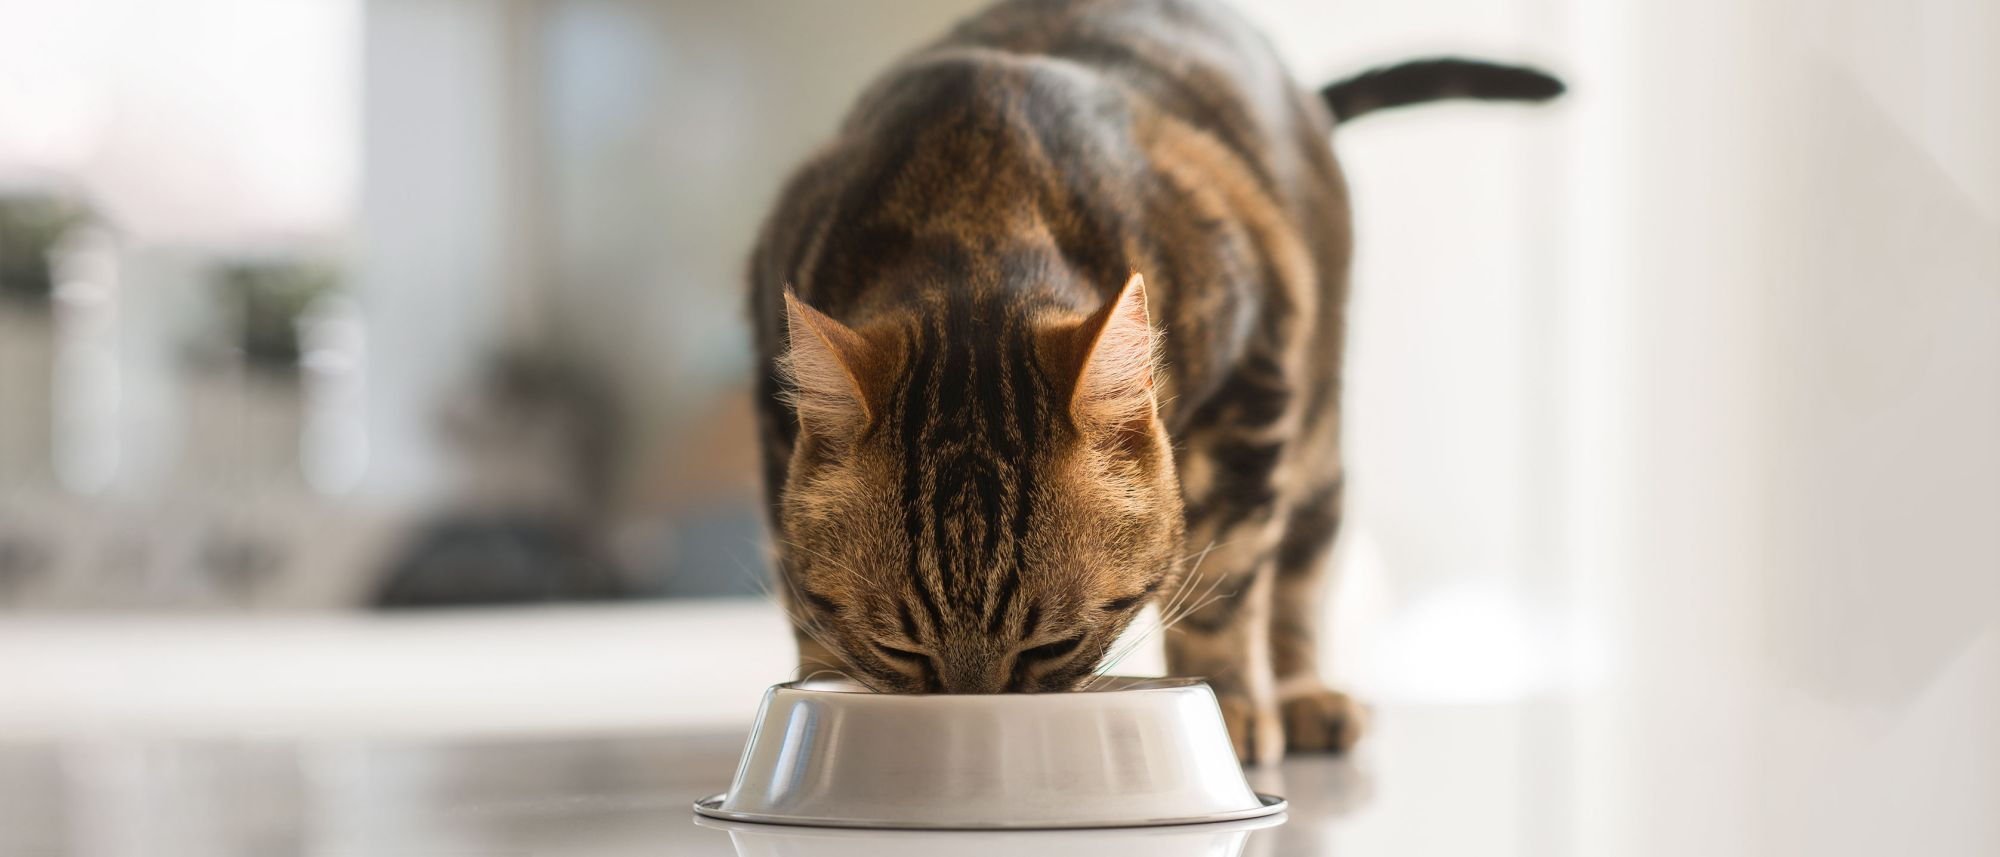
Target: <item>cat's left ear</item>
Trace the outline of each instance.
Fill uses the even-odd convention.
[[[1110,429],[1125,432],[1148,430],[1155,415],[1154,381],[1158,336],[1150,322],[1145,282],[1141,274],[1134,272],[1116,296],[1085,320],[1072,334],[1080,357],[1070,407],[1072,418],[1085,430]]]
[[[788,323],[788,352],[780,367],[792,386],[793,399],[802,428],[830,439],[847,440],[858,434],[873,419],[868,380],[876,374],[883,356],[880,349],[855,330],[799,300],[787,289],[784,293]]]

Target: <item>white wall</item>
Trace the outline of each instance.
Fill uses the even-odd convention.
[[[1576,139],[1614,148],[1584,155],[1599,170],[1570,176],[1577,232],[1612,244],[1578,249],[1568,372],[1598,413],[1571,412],[1584,444],[1570,474],[1577,603],[1601,611],[1616,667],[1603,705],[1583,708],[1578,755],[1580,853],[1703,853],[1753,830],[1767,853],[1873,853],[1993,839],[2000,753],[1991,724],[2000,721],[2000,447],[2000,230],[1994,225],[1992,51],[2000,45],[2000,20],[1989,4],[1943,0],[1919,4],[1687,3],[1592,15],[1582,53],[1607,85]],[[1689,768],[1689,758],[1732,760],[1724,767]],[[1897,825],[1869,823],[1899,812]]]
[[[532,20],[531,3],[451,0],[378,0],[365,5],[363,81],[364,112],[356,290],[370,335],[373,358],[369,410],[372,450],[365,491],[378,502],[409,504],[435,490],[444,477],[435,447],[437,406],[454,384],[466,381],[477,359],[509,342],[540,256],[532,170],[533,139],[524,133],[534,95],[515,77]]]

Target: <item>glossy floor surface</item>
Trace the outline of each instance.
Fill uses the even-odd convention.
[[[1293,809],[1279,818],[1234,824],[1132,830],[987,834],[843,831],[723,824],[695,818],[689,803],[723,788],[736,764],[740,735],[642,735],[563,740],[124,744],[0,749],[0,854],[149,855],[536,855],[1086,853],[1097,855],[1407,853],[1514,840],[1543,801],[1530,800],[1533,784],[1499,781],[1475,767],[1480,758],[1511,754],[1513,716],[1494,710],[1463,709],[1395,715],[1361,761],[1303,757],[1253,776],[1259,788],[1288,795]],[[1379,756],[1409,754],[1397,777],[1385,777]]]
[[[742,735],[732,732],[633,734],[582,738],[318,739],[308,742],[83,742],[0,745],[0,854],[93,857],[209,855],[454,855],[842,855],[941,854],[1346,855],[1669,853],[1674,843],[1699,843],[1705,855],[1868,854],[1991,855],[2000,847],[1994,747],[1978,717],[1984,703],[1963,696],[1989,686],[1995,646],[1967,653],[1964,672],[1943,678],[1932,701],[1874,739],[1828,742],[1839,723],[1823,718],[1794,719],[1792,733],[1758,746],[1720,719],[1693,718],[1655,735],[1604,728],[1596,702],[1577,699],[1467,706],[1385,706],[1356,759],[1298,758],[1252,776],[1258,789],[1289,796],[1293,808],[1281,819],[1233,826],[1019,834],[907,833],[719,825],[694,818],[689,803],[724,788],[736,763]],[[1599,732],[1623,737],[1592,744]]]

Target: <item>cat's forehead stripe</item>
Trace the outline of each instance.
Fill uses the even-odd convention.
[[[914,400],[930,398],[918,392],[929,386],[929,371],[935,344],[926,324],[912,325],[912,344],[908,351],[910,357],[899,380],[895,397],[896,405],[891,415],[899,428],[897,435],[902,446],[904,471],[902,485],[905,537],[907,546],[907,573],[918,598],[933,626],[940,628],[944,625],[944,617],[933,588],[938,583],[923,573],[924,564],[920,546],[923,531],[922,508],[915,500],[924,488],[922,449],[923,420],[911,418]]]
[[[933,621],[942,626],[948,613],[996,627],[1003,622],[1019,589],[1036,484],[1032,455],[1040,440],[1047,389],[1036,354],[1029,306],[1011,296],[961,292],[927,303],[917,324],[888,417],[901,454],[905,534],[911,547],[908,572]]]

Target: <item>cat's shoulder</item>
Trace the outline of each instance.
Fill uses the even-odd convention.
[[[850,117],[847,130],[858,130],[872,125],[917,122],[969,114],[1000,114],[1039,104],[1096,103],[1124,99],[1130,95],[1102,70],[1066,57],[1016,51],[983,45],[944,43],[916,53],[894,66],[863,94]]]

